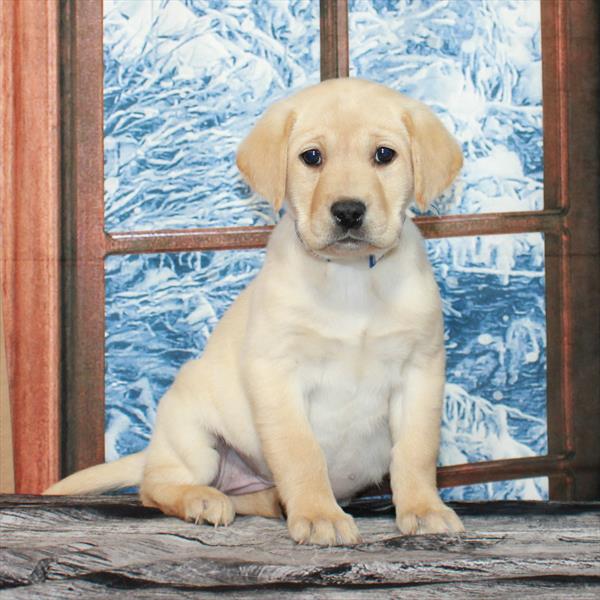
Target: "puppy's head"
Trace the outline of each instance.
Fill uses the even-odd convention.
[[[260,120],[240,146],[237,158],[238,167],[252,188],[271,202],[277,211],[285,200],[303,243],[315,253],[328,258],[360,257],[390,249],[398,242],[406,208],[413,198],[423,209],[450,184],[462,166],[462,156],[459,146],[435,115],[424,105],[381,85],[357,79],[333,79],[306,89],[273,105]]]

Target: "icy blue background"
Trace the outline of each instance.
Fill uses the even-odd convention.
[[[446,195],[435,203],[433,210],[444,214],[534,210],[543,209],[542,80],[541,65],[540,0],[350,0],[349,28],[351,74],[381,82],[431,106],[461,142],[465,156],[465,165],[460,179]]]
[[[238,143],[269,104],[296,88],[319,82],[319,2],[309,0],[162,0],[104,0],[105,222],[107,230],[132,230],[256,225],[273,222],[273,216],[266,203],[250,193],[235,167],[235,153]]]
[[[106,208],[107,228],[115,230],[263,224],[275,220],[267,206],[247,192],[234,168],[235,146],[265,106],[291,89],[318,80],[318,2],[129,1],[105,3],[105,110]],[[351,58],[356,73],[388,84],[432,104],[463,144],[467,159],[463,180],[436,208],[444,213],[513,210],[541,208],[542,176],[539,58],[539,2],[516,2],[376,2],[351,2]],[[543,238],[538,234],[430,240],[427,246],[444,299],[448,363],[441,464],[448,464],[546,453],[545,395],[546,376]],[[146,446],[157,403],[182,363],[199,354],[219,317],[261,266],[264,251],[224,251],[216,252],[110,257],[106,261],[107,304],[106,309],[106,452],[109,460]],[[546,498],[545,478],[467,486],[444,491],[446,498]]]

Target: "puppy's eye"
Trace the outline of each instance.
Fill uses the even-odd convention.
[[[303,160],[306,165],[311,166],[319,166],[322,162],[322,157],[321,152],[317,149],[310,149],[300,154],[301,159]]]
[[[393,149],[386,147],[378,147],[375,153],[374,159],[376,163],[381,164],[386,164],[391,162],[397,153]]]

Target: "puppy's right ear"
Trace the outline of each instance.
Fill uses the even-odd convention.
[[[282,100],[273,105],[258,122],[241,144],[238,150],[236,162],[240,171],[252,189],[270,202],[277,212],[281,206],[286,193],[287,155],[289,136],[296,117],[288,100]]]

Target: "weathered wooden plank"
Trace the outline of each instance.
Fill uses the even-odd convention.
[[[427,586],[380,587],[370,586],[363,588],[341,589],[337,587],[300,587],[286,586],[255,590],[246,589],[240,590],[230,588],[226,590],[226,598],[233,600],[283,600],[300,597],[304,600],[339,600],[342,596],[358,600],[427,600],[443,598],[447,600],[481,599],[508,600],[537,597],[546,600],[598,600],[600,589],[597,583],[537,580],[525,581],[514,581],[477,582],[442,584]],[[207,600],[222,598],[225,590],[209,591],[198,589],[148,587],[141,590],[113,588],[109,589],[101,583],[87,582],[66,582],[62,581],[35,585],[25,588],[0,591],[0,598],[23,599],[40,598],[62,600],[80,599],[95,600],[110,598],[126,598],[130,600],[169,600],[184,598]]]
[[[153,597],[172,597],[171,591],[252,590],[288,586],[282,591],[316,589],[306,597],[325,597],[320,592],[338,587],[338,592],[366,585],[384,589],[388,598],[392,589],[416,586],[424,599],[423,589],[440,591],[439,586],[452,582],[455,590],[471,590],[473,595],[500,586],[508,598],[521,584],[526,587],[533,581],[559,593],[568,589],[567,597],[583,597],[600,584],[600,504],[517,503],[471,504],[456,505],[464,520],[468,532],[460,536],[399,536],[390,514],[357,518],[364,542],[356,547],[319,548],[295,545],[287,535],[284,521],[243,517],[227,528],[196,526],[139,506],[138,502],[129,497],[65,498],[0,497],[0,588],[13,595],[27,590],[37,597],[67,597],[70,589],[89,598],[105,589],[153,591]],[[368,512],[364,502],[361,511]]]

